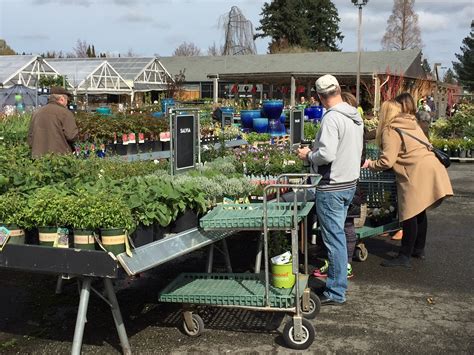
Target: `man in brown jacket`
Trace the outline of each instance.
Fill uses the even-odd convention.
[[[78,130],[73,113],[67,109],[68,97],[69,93],[64,89],[60,87],[53,87],[47,105],[37,110],[33,115],[30,125],[28,137],[28,143],[32,150],[32,157],[37,158],[49,153],[62,154],[67,154],[72,152],[71,143],[78,137]]]

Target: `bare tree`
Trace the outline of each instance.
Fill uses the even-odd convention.
[[[225,31],[225,42],[222,54],[225,55],[256,54],[257,52],[254,37],[255,35],[253,26],[251,21],[247,20],[240,9],[236,6],[232,6],[230,12],[220,17],[219,26]]]
[[[201,54],[201,50],[195,44],[191,42],[187,43],[188,42],[184,42],[178,46],[173,52],[173,56],[200,56]]]
[[[137,57],[137,55],[132,48],[129,48],[125,56],[128,57]]]
[[[220,48],[217,47],[215,42],[213,42],[213,45],[209,46],[207,51],[207,55],[210,56],[218,56],[222,55],[223,49],[222,47]]]
[[[414,6],[415,0],[394,0],[392,12],[387,22],[386,32],[382,40],[383,49],[388,50],[400,50],[416,48],[422,48],[421,32],[418,23],[418,16],[414,10]]]
[[[74,48],[73,49],[73,53],[75,57],[82,58],[88,58],[89,56],[88,49],[90,45],[84,40],[82,40],[78,39]]]

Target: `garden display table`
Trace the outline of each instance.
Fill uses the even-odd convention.
[[[72,349],[72,355],[80,354],[90,294],[91,290],[110,306],[122,348],[124,354],[130,354],[131,350],[117,299],[112,284],[112,280],[139,273],[150,269],[198,249],[208,246],[212,247],[214,242],[223,241],[226,263],[230,266],[225,238],[233,234],[233,231],[222,231],[206,232],[199,229],[193,228],[132,250],[132,257],[124,253],[118,255],[116,259],[112,258],[110,254],[100,251],[69,248],[57,248],[34,245],[19,245],[7,244],[0,253],[0,269],[5,269],[56,275],[66,275],[76,277],[80,280],[80,298]],[[91,286],[92,279],[102,279],[104,284],[105,297]],[[208,259],[207,269],[212,268],[212,258]]]
[[[110,306],[122,348],[124,354],[131,354],[131,350],[112,282],[112,280],[121,277],[123,273],[118,263],[106,253],[102,251],[85,250],[69,248],[56,248],[33,245],[13,245],[7,244],[0,253],[0,268],[38,273],[75,276],[81,281],[80,298],[71,354],[78,355],[81,351],[82,341],[86,319],[90,293],[91,289],[95,293]],[[102,279],[104,284],[105,298],[91,286],[91,281],[96,278]]]

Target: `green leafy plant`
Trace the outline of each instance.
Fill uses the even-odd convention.
[[[24,229],[28,224],[25,218],[27,203],[26,197],[24,195],[12,192],[10,192],[0,196],[0,224],[11,225],[17,225]]]
[[[52,186],[42,187],[29,196],[28,203],[28,208],[26,209],[25,216],[26,223],[30,225],[39,227],[52,226],[65,226],[67,223],[66,209],[72,202],[72,200],[67,189],[59,185]]]

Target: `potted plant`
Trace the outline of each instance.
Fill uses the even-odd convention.
[[[121,197],[102,192],[99,196],[102,200],[100,206],[101,208],[97,211],[97,217],[100,222],[100,231],[101,241],[104,248],[115,255],[117,255],[126,251],[126,245],[128,242],[128,233],[133,230],[134,225],[133,222],[131,210]]]
[[[65,227],[65,212],[68,206],[72,203],[72,199],[68,194],[67,190],[60,186],[55,186],[54,185],[40,188],[30,195],[28,202],[28,207],[25,212],[26,218],[31,225],[38,226],[40,245],[47,246],[53,246],[58,237],[58,228]]]
[[[8,241],[9,244],[25,244],[25,233],[24,229],[27,225],[25,218],[25,210],[27,206],[25,197],[17,193],[9,192],[0,196],[1,203],[0,204],[0,226],[6,227],[10,232],[10,237]]]

